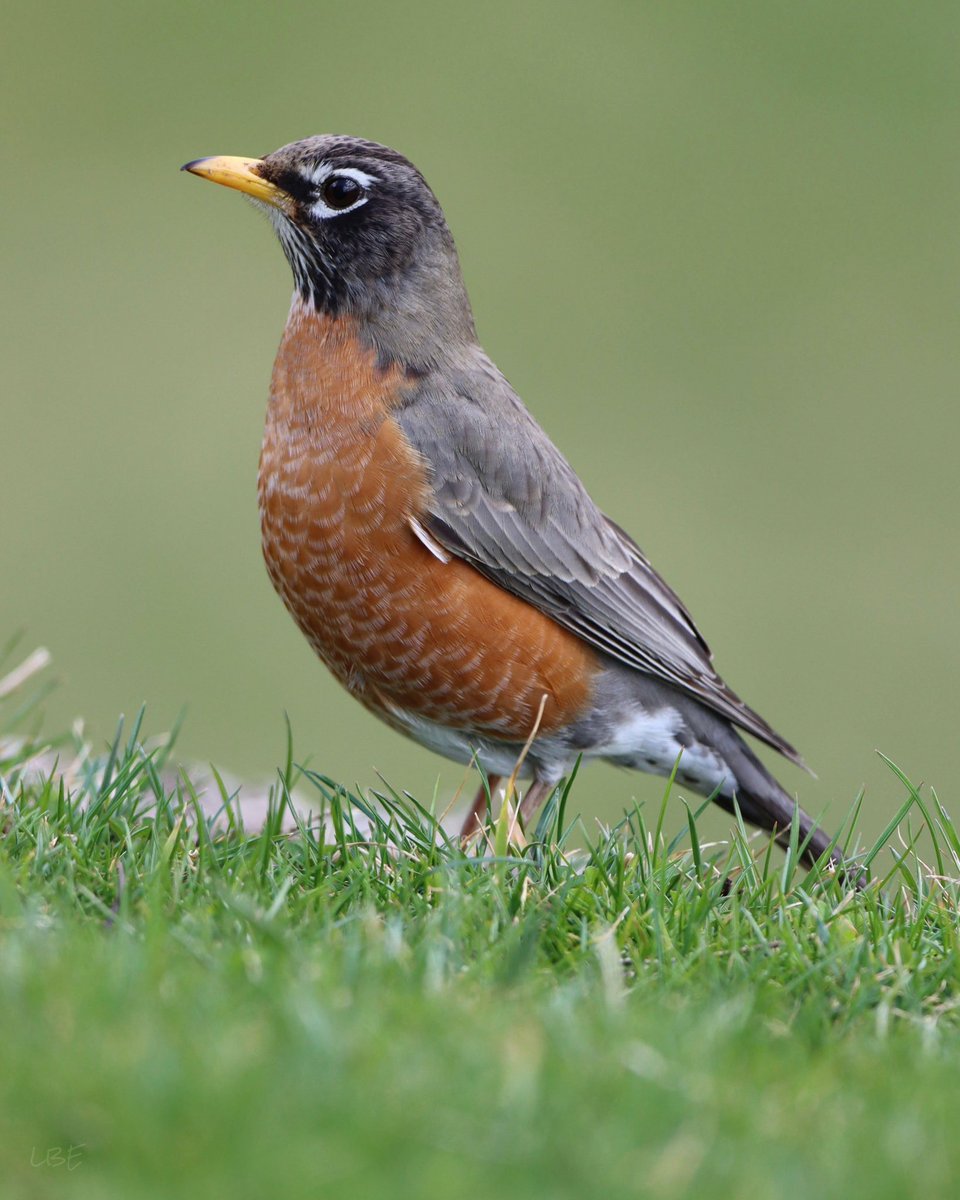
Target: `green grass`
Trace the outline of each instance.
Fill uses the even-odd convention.
[[[504,824],[490,826],[487,846],[464,853],[426,806],[387,789],[373,804],[297,767],[289,750],[262,829],[246,830],[226,788],[216,817],[204,814],[189,778],[171,772],[169,743],[144,744],[139,719],[99,755],[75,739],[60,743],[60,763],[39,774],[25,765],[38,743],[22,687],[3,700],[7,734],[0,751],[0,1174],[3,1196],[369,1196],[373,1197],[950,1195],[958,1172],[957,915],[960,835],[937,799],[904,781],[904,806],[879,843],[858,847],[856,825],[846,839],[871,881],[859,894],[834,877],[820,878],[740,827],[727,845],[704,845],[675,797],[654,813],[632,811],[614,830],[583,830],[575,819],[576,786],[554,799],[529,844],[518,848]],[[294,783],[315,793],[316,819],[282,831]]]

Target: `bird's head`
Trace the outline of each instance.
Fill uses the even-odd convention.
[[[418,169],[400,153],[377,143],[342,135],[321,135],[286,145],[262,158],[212,157],[188,162],[182,169],[244,193],[268,212],[293,271],[296,288],[304,303],[329,316],[349,315],[377,322],[401,321],[442,326],[449,338],[451,321],[461,335],[473,338],[473,325],[455,248],[440,205]]]

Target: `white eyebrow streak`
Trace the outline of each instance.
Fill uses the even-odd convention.
[[[305,178],[317,186],[326,179],[334,175],[352,179],[362,186],[367,187],[375,183],[379,182],[379,178],[354,167],[339,167],[332,163],[325,161],[320,163],[311,171],[305,173]]]

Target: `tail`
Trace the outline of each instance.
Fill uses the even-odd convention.
[[[771,831],[778,842],[786,848],[790,845],[794,821],[798,823],[798,841],[803,861],[811,866],[825,859],[847,874],[848,868],[833,838],[796,804],[738,734],[731,727],[723,748],[723,755],[736,780],[736,804],[745,820],[763,829]],[[733,796],[717,795],[714,800],[729,812],[735,812]],[[851,880],[858,886],[863,886],[855,873],[850,873]]]

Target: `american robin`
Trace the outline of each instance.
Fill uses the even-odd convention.
[[[831,848],[831,840],[792,800],[739,735],[743,730],[803,766],[799,753],[723,682],[689,613],[628,534],[600,511],[580,480],[479,344],[453,240],[438,201],[417,168],[396,150],[355,137],[326,135],[294,142],[260,159],[215,156],[187,163],[183,169],[246,194],[267,211],[294,273],[295,292],[273,372],[259,472],[262,545],[271,581],[316,652],[345,687],[388,724],[454,761],[480,763],[493,787],[512,770],[532,734],[523,772],[533,778],[521,802],[521,819],[528,819],[581,755],[664,776],[712,799],[786,841],[795,816],[810,862]],[[475,829],[488,794],[482,787],[463,830]]]

